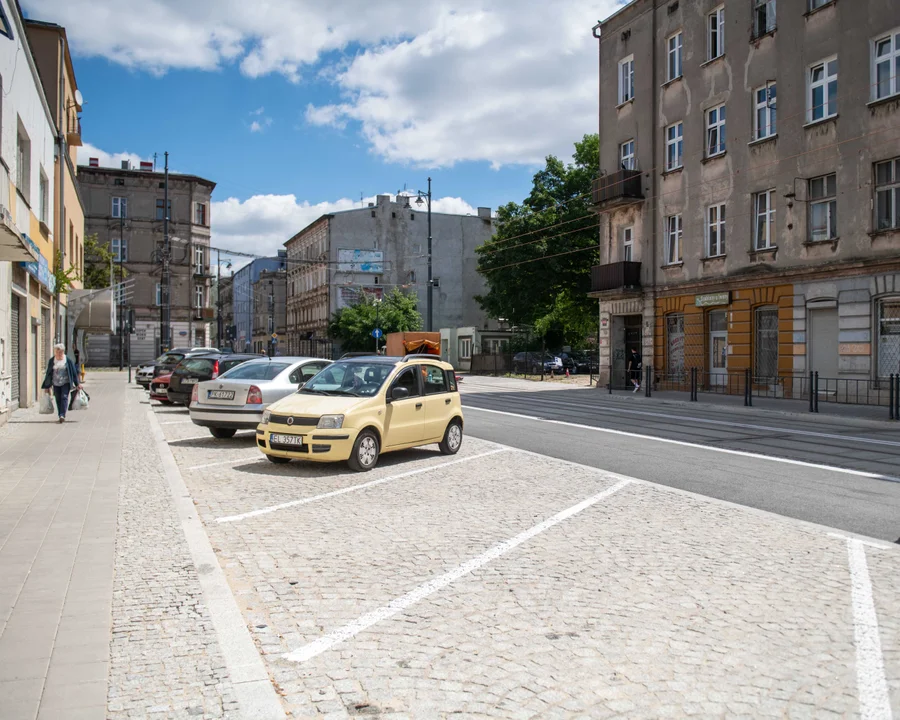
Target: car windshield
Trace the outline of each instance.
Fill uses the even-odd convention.
[[[166,365],[169,364],[176,364],[181,361],[184,357],[184,355],[179,353],[167,353],[159,357],[157,363]]]
[[[378,393],[394,366],[385,363],[345,362],[338,361],[326,367],[303,387],[299,392],[332,395],[372,396]]]
[[[252,361],[250,362],[245,362],[220,375],[220,379],[239,380],[271,380],[292,366],[288,363],[284,363],[264,361]]]
[[[184,360],[177,369],[179,375],[192,374],[211,374],[214,366],[215,360],[199,358]]]

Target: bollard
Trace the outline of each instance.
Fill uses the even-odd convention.
[[[691,370],[691,386],[690,401],[693,402],[697,401],[697,368],[693,367]]]
[[[813,394],[814,380],[814,375],[813,371],[810,371],[809,376],[809,412],[814,412],[814,398]]]
[[[613,367],[611,363],[609,367],[608,386],[608,393],[611,394],[613,393]]]
[[[894,420],[900,420],[900,374],[896,374],[895,379],[894,406]]]
[[[650,366],[647,366],[645,376],[645,397],[651,397],[652,375],[652,370]]]
[[[817,413],[819,412],[818,403],[819,405],[819,374],[817,370],[814,374],[814,389],[815,393],[814,406],[814,412]]]
[[[895,398],[895,375],[890,373],[889,380],[889,419],[892,420],[898,419],[895,416],[894,408]]]
[[[748,367],[745,371],[745,406],[752,407],[752,378],[751,369]]]
[[[132,367],[130,363],[130,359],[129,358],[128,371],[128,384],[130,385],[132,382]]]

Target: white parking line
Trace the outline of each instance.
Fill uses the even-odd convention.
[[[736,450],[636,433],[558,420],[548,419],[536,416],[489,409],[472,406],[466,406],[466,412],[475,411],[564,426],[588,430],[596,432],[640,439],[750,458],[846,474],[854,476],[900,483],[900,478],[881,474],[801,461],[775,456]]]
[[[224,465],[250,462],[254,460],[260,460],[264,459],[262,453],[258,453],[253,456],[249,456],[244,458],[240,458],[220,461],[187,467],[187,470],[195,470]]]
[[[185,420],[181,420],[160,422],[160,426],[179,424],[183,424],[192,423],[193,421],[189,419]]]
[[[863,720],[891,720],[892,714],[885,674],[878,622],[873,597],[864,544],[857,539],[848,539],[847,543],[852,586],[852,603],[856,652],[856,668],[860,715]]]
[[[500,448],[431,466],[413,470],[322,494],[252,511],[238,515],[223,517],[216,520],[220,523],[238,521],[270,513],[279,510],[306,504],[375,486],[396,480],[435,470],[441,469],[507,451],[507,448]]]
[[[505,554],[525,542],[619,491],[631,483],[629,479],[623,479],[614,485],[559,513],[515,536],[492,547],[484,553],[440,576],[420,585],[405,595],[392,601],[388,604],[363,615],[352,622],[304,646],[285,655],[286,659],[295,662],[305,662],[362,632],[372,626],[393,616],[457,580]]]
[[[166,442],[170,444],[174,443],[194,440],[205,439],[211,440],[216,439],[210,434],[204,434],[206,435],[188,436],[190,437],[166,439]],[[237,435],[234,437],[242,438],[251,437],[248,435]]]

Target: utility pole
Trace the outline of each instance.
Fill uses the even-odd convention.
[[[275,355],[275,338],[271,337],[275,332],[274,311],[275,307],[274,288],[274,282],[272,277],[270,275],[269,282],[269,296],[268,300],[269,318],[269,330],[270,334],[269,343],[269,358]]]
[[[125,249],[124,228],[124,213],[120,205],[120,233],[119,256],[118,260],[119,268],[119,281],[117,311],[119,335],[119,372],[124,368],[124,338],[125,334],[124,301],[125,296],[124,279],[124,265],[123,267]]]
[[[427,206],[427,232],[428,232],[427,245],[427,332],[433,332],[433,286],[432,263],[432,189],[431,185],[432,181],[431,177],[428,177]]]
[[[375,337],[375,354],[378,355],[379,353],[379,338],[377,334],[377,330],[379,329],[379,318],[380,300],[376,297],[374,300],[376,311],[376,315],[375,328],[376,332]]]
[[[224,348],[223,335],[222,300],[221,295],[222,290],[221,285],[221,251],[217,251],[217,336],[217,346],[220,348]]]
[[[168,204],[168,151],[164,155],[165,159],[164,178],[164,242],[162,254],[161,300],[160,315],[160,333],[161,349],[165,348],[167,350],[171,348],[170,327],[171,308],[170,301],[170,269],[171,251],[168,224],[169,219]]]

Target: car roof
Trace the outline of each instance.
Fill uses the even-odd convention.
[[[380,364],[396,366],[405,363],[409,363],[427,361],[436,365],[439,365],[448,369],[452,369],[452,367],[438,356],[426,354],[413,354],[405,356],[377,356],[375,355],[343,358],[336,362],[347,364]]]
[[[291,363],[311,362],[313,361],[330,363],[334,361],[324,358],[319,358],[304,356],[275,356],[271,357],[265,356],[259,357],[254,355],[261,361],[266,360],[274,362]]]

